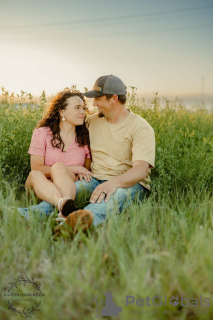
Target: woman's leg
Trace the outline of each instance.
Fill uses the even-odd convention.
[[[25,185],[26,189],[33,187],[31,188],[33,188],[36,195],[42,200],[44,200],[50,203],[55,206],[59,205],[58,204],[58,201],[63,197],[60,193],[56,186],[49,180],[48,180],[42,172],[36,170],[32,170],[29,175],[26,181]]]
[[[60,162],[56,162],[51,168],[51,178],[55,186],[58,190],[60,193],[62,197],[67,197],[73,200],[75,200],[76,192],[76,187],[74,182],[76,178],[74,173],[70,171],[68,167],[62,163]]]

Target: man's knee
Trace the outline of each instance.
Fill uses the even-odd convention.
[[[125,188],[118,188],[114,194],[112,195],[117,199],[130,198],[130,197],[132,198],[140,194],[141,192],[142,194],[142,189],[141,185],[137,184],[131,187]]]
[[[129,192],[128,188],[117,188],[115,192],[114,192],[110,198],[111,201],[113,201],[127,198],[129,196]]]

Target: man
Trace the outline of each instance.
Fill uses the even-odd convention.
[[[93,220],[93,225],[97,225],[105,221],[107,215],[113,212],[116,207],[120,212],[128,205],[131,200],[137,196],[142,200],[150,189],[149,182],[150,169],[154,167],[155,155],[155,143],[154,132],[150,125],[144,119],[125,108],[126,96],[126,88],[123,82],[118,77],[111,75],[99,77],[94,86],[92,91],[85,92],[84,95],[89,98],[94,98],[93,106],[98,107],[98,112],[88,118],[90,141],[92,160],[91,169],[93,176],[91,183],[80,181],[76,182],[77,191],[81,187],[91,193],[90,203],[82,210],[77,211],[83,216],[87,215],[89,221]],[[74,216],[74,213],[69,216]]]
[[[97,107],[98,112],[88,118],[91,151],[92,157],[91,169],[93,176],[91,183],[83,180],[75,182],[76,186],[77,192],[82,188],[91,194],[90,202],[84,209],[71,213],[64,221],[74,228],[77,222],[85,229],[92,224],[95,226],[104,222],[108,215],[116,211],[122,212],[136,196],[141,200],[149,193],[150,187],[150,169],[154,167],[155,157],[155,144],[154,131],[146,120],[130,111],[125,107],[126,97],[126,88],[122,80],[112,74],[98,78],[92,90],[84,93],[87,98],[94,98],[93,106]]]

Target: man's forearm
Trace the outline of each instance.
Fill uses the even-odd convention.
[[[127,188],[132,186],[136,184],[142,180],[147,177],[149,165],[148,164],[146,165],[138,165],[133,167],[126,172],[119,176],[113,178],[109,180],[112,181],[114,181],[113,182],[117,188]]]
[[[142,180],[147,177],[148,173],[149,165],[150,164],[145,161],[139,160],[133,162],[133,167],[126,172],[120,175],[121,176],[114,177],[109,180],[98,185],[93,192],[91,196],[90,201],[91,203],[95,203],[97,200],[97,203],[101,203],[105,197],[105,202],[109,202],[108,201],[113,193],[115,192],[117,188],[127,188],[132,186],[136,184]]]

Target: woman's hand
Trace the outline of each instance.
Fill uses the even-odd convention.
[[[82,181],[83,181],[83,178],[86,182],[90,182],[92,180],[92,176],[88,174],[78,174],[79,179]]]
[[[79,179],[79,175],[75,175],[75,181],[74,182],[78,181]]]
[[[85,168],[86,167],[80,166],[69,166],[69,169],[76,174],[80,174],[92,176],[93,175],[92,172]]]

